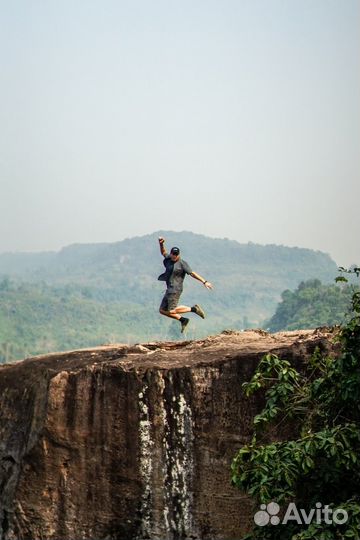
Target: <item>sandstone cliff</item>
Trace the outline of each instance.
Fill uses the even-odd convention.
[[[149,343],[132,347],[121,345],[42,356],[0,368],[0,540],[51,539],[117,539],[126,540],[239,539],[250,528],[253,512],[251,501],[230,485],[230,463],[237,449],[252,436],[251,420],[262,404],[258,401],[245,399],[241,387],[242,382],[249,379],[259,359],[268,351],[276,352],[297,363],[304,361],[317,346],[325,350],[331,350],[331,335],[323,331],[303,331],[270,335],[263,332],[228,332],[196,342]]]

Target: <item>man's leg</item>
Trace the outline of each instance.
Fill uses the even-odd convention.
[[[174,293],[165,293],[160,306],[159,312],[163,315],[178,320],[181,324],[181,332],[183,333],[186,327],[190,320],[181,316],[181,313],[191,312],[191,308],[186,306],[182,306],[176,307],[180,297],[180,294]]]
[[[161,314],[174,319],[180,320],[181,316],[179,313],[183,313],[187,311],[177,311],[177,305],[180,295],[175,293],[168,293],[166,292],[162,300],[159,310]],[[183,305],[179,307],[184,307]]]
[[[178,314],[173,311],[171,311],[165,310],[160,307],[159,311],[162,315],[179,320],[181,317],[182,316]]]
[[[191,307],[185,306],[181,305],[183,306],[179,306],[169,312],[174,313],[176,313],[175,314],[191,312]]]
[[[197,304],[196,303],[193,307],[183,306],[179,306],[174,309],[170,311],[170,313],[175,314],[179,314],[190,312],[196,313],[199,316],[204,319],[205,317],[205,313],[203,309]]]
[[[178,321],[180,318],[180,314],[191,312],[195,313],[204,319],[205,317],[205,313],[202,308],[198,305],[196,305],[192,307],[184,306],[179,306],[174,309],[170,310],[165,310],[160,307],[160,313],[166,316],[177,319]]]

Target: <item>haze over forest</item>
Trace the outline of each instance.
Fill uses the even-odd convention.
[[[201,303],[207,315],[204,321],[192,315],[187,337],[193,339],[230,329],[261,327],[273,315],[285,289],[294,290],[302,281],[318,279],[325,285],[332,285],[338,273],[336,263],[325,253],[304,249],[272,245],[264,246],[251,243],[243,244],[227,239],[215,239],[189,232],[157,231],[149,235],[132,238],[117,243],[87,244],[75,244],[56,252],[6,254],[0,255],[0,344],[3,348],[3,355],[10,359],[20,358],[27,355],[118,342],[134,342],[184,338],[180,334],[178,324],[159,315],[158,310],[165,286],[156,279],[163,269],[157,236],[165,236],[168,248],[179,244],[184,259],[191,264],[192,269],[204,276],[214,284],[214,291],[208,291],[198,282],[190,277],[186,278],[181,302],[190,305]],[[323,324],[331,322],[325,312]],[[282,315],[282,325],[287,324]],[[310,322],[319,320],[313,317]]]
[[[57,250],[72,243],[113,242],[159,229],[190,230],[212,237],[227,237],[242,243],[277,244],[309,248],[329,253],[339,266],[359,265],[358,204],[360,197],[360,53],[360,3],[356,0],[296,0],[242,1],[184,0],[179,3],[156,0],[89,2],[85,0],[53,2],[14,2],[2,2],[0,44],[0,183],[0,252]]]
[[[182,244],[184,255],[196,270],[214,282],[214,291],[208,295],[188,278],[183,301],[203,303],[208,315],[205,321],[192,319],[188,337],[198,337],[230,327],[264,326],[271,320],[274,328],[340,321],[344,309],[345,289],[327,290],[336,274],[336,266],[360,265],[357,236],[360,193],[360,54],[360,3],[356,0],[341,2],[331,0],[207,1],[172,3],[163,1],[39,2],[6,2],[2,7],[0,94],[0,268],[1,280],[0,317],[0,345],[5,359],[54,350],[115,341],[179,338],[176,327],[157,313],[163,288],[156,282],[159,266],[155,230],[169,234],[169,243]],[[306,298],[314,298],[315,312],[307,310],[301,303]],[[322,303],[327,293],[340,310]],[[284,299],[286,305],[277,313],[278,302]]]

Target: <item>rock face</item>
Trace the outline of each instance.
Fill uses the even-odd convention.
[[[334,350],[330,334],[324,331],[303,331],[270,335],[260,331],[228,332],[196,342],[151,343],[133,346],[117,345],[39,357],[0,367],[0,540],[57,539],[180,540],[184,539],[221,540],[239,539],[251,527],[253,512],[251,501],[230,485],[230,463],[235,453],[252,435],[252,418],[262,405],[261,398],[245,399],[240,384],[249,379],[263,353],[272,351],[298,363],[302,362],[318,347],[324,350]]]

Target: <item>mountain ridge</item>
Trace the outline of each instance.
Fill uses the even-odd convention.
[[[158,230],[144,235],[137,235],[123,238],[123,239],[110,242],[74,242],[66,245],[58,249],[51,249],[31,251],[26,250],[6,251],[0,252],[0,258],[6,258],[22,256],[37,256],[42,257],[56,255],[74,249],[81,249],[85,247],[91,246],[95,248],[105,248],[108,246],[113,246],[126,243],[133,240],[156,237],[163,235],[179,235],[183,236],[188,235],[213,241],[224,241],[235,244],[240,247],[253,246],[266,248],[267,247],[274,247],[288,249],[302,250],[316,253],[324,255],[333,260],[330,254],[324,251],[300,246],[291,246],[275,243],[263,244],[251,241],[245,242],[241,242],[238,240],[219,236],[213,237],[204,234],[186,230],[179,231],[167,230]]]

